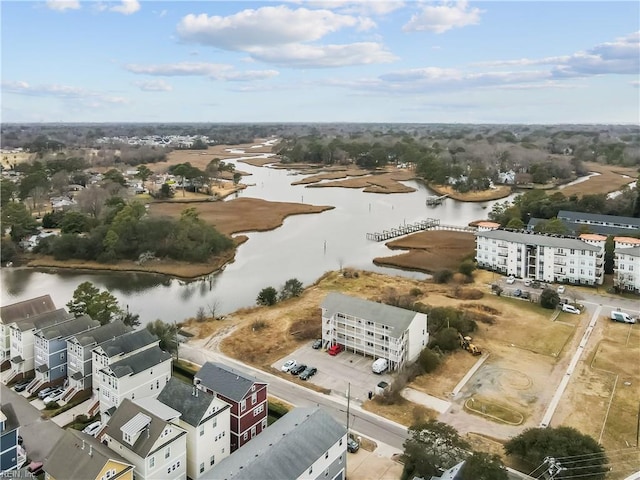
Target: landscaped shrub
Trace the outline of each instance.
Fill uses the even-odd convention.
[[[441,361],[440,357],[437,352],[429,348],[424,348],[420,354],[418,361],[425,373],[430,373],[434,371],[439,365]]]

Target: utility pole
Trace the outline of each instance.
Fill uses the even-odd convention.
[[[347,409],[346,414],[347,412],[347,418],[346,423],[347,435],[349,432],[349,423],[350,403],[350,382],[348,383],[347,396]]]

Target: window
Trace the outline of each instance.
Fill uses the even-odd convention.
[[[309,469],[308,473],[311,474],[312,474],[313,470],[313,466],[312,465]]]
[[[217,424],[217,417],[214,417],[212,421],[212,424],[213,428],[216,428]]]
[[[343,442],[343,441],[342,437],[339,441],[339,446],[342,446]]]
[[[149,468],[153,468],[155,465],[155,457],[153,456],[149,458]]]
[[[201,425],[199,431],[199,435],[202,436],[204,435],[204,425]]]
[[[325,454],[325,459],[328,459],[329,454],[328,450]]]
[[[210,458],[210,465],[214,465],[215,463],[215,455],[212,455]]]
[[[248,438],[248,432],[245,432],[243,435],[243,440],[245,440],[245,442]]]
[[[156,388],[159,389],[159,379],[157,379],[156,382]]]
[[[169,458],[171,453],[170,452],[170,446],[168,446],[165,451],[165,459],[168,459]]]
[[[204,472],[205,465],[203,461],[201,464],[200,462],[200,465],[199,472],[202,473]]]
[[[242,400],[241,405],[241,412],[244,412],[246,409],[246,400]]]
[[[264,411],[264,405],[260,405],[254,409],[253,415],[254,417],[259,415],[260,414]]]
[[[251,404],[254,405],[256,404],[257,400],[257,394],[255,393],[253,393],[251,397]]]

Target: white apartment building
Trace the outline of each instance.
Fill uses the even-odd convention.
[[[551,282],[591,285],[602,285],[604,277],[604,255],[606,236],[591,234],[583,234],[578,238],[559,235],[541,234],[519,231],[496,229],[476,232],[476,260],[479,267],[522,278]]]
[[[395,370],[401,368],[405,363],[415,361],[428,342],[427,318],[425,314],[341,294],[333,292],[327,295],[321,305],[322,313],[322,339],[324,348],[339,344],[351,351],[375,358],[384,358],[388,360],[390,369]]]
[[[620,289],[633,292],[640,293],[640,239],[631,237],[614,237],[614,243],[615,247],[614,254],[614,285]]]

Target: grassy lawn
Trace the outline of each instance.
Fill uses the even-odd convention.
[[[524,416],[520,413],[506,406],[502,405],[491,399],[485,398],[479,396],[475,396],[470,398],[465,402],[464,407],[467,411],[471,412],[477,415],[488,417],[493,420],[495,420],[512,425],[520,425],[524,420]]]

